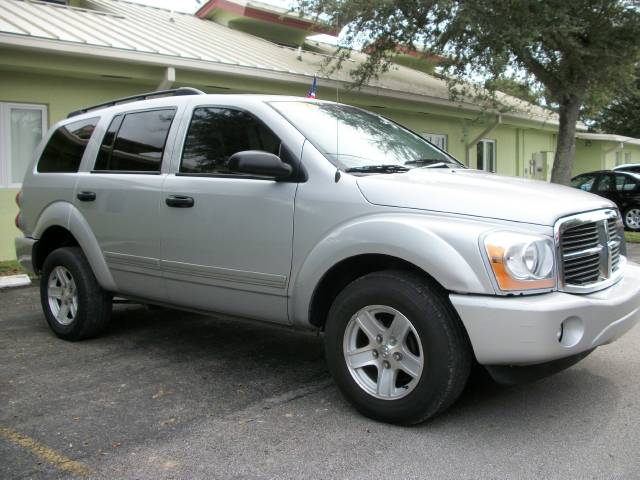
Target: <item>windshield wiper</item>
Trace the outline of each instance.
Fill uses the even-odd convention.
[[[389,173],[406,172],[410,170],[409,168],[402,165],[394,164],[380,164],[376,165],[369,165],[346,168],[345,172],[372,173]]]
[[[418,159],[416,160],[410,160],[405,162],[405,165],[418,165],[422,167],[429,168],[445,168],[449,166],[459,167],[455,163],[441,160],[442,159]]]

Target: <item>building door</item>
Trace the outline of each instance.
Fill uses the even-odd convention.
[[[494,173],[496,172],[496,140],[482,139],[477,144],[477,170],[483,170]]]
[[[14,103],[0,103],[0,187],[19,188],[22,182],[27,169],[31,163],[35,150],[47,129],[47,107],[43,105]]]

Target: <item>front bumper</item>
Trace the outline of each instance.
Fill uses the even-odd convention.
[[[640,266],[629,262],[622,280],[607,289],[585,295],[556,292],[538,295],[511,297],[501,297],[452,294],[450,298],[467,330],[476,358],[482,365],[528,365],[542,363],[577,355],[613,341],[631,329],[640,319]],[[562,343],[558,338],[563,321],[565,326]]]
[[[25,270],[31,273],[35,273],[34,269],[33,260],[33,248],[37,241],[35,239],[28,237],[15,237],[15,243],[16,255],[19,263]]]

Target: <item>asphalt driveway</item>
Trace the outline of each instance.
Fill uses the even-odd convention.
[[[0,291],[0,479],[77,477],[154,479],[165,478],[329,479],[428,478],[640,478],[640,327],[615,344],[601,348],[573,368],[536,383],[507,388],[476,379],[449,412],[421,426],[410,428],[394,427],[364,419],[344,401],[331,382],[324,363],[321,338],[268,326],[133,305],[116,305],[111,332],[98,339],[77,343],[61,342],[50,333],[43,320],[35,287]]]

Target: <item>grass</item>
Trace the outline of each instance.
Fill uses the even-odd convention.
[[[625,234],[625,240],[629,243],[640,243],[640,232],[632,232],[626,231]]]
[[[0,261],[0,276],[4,276],[22,274],[27,273],[24,271],[16,260],[11,260],[9,261]]]

